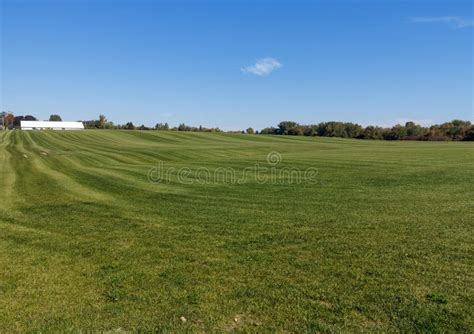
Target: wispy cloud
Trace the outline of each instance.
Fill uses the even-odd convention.
[[[445,24],[457,29],[461,28],[465,28],[474,26],[474,22],[473,20],[465,19],[461,17],[455,16],[446,16],[442,17],[414,17],[410,18],[410,21],[414,23],[440,23]]]
[[[283,65],[277,60],[273,58],[267,57],[268,58],[263,58],[257,61],[254,65],[245,67],[240,70],[245,73],[249,73],[254,74],[260,76],[266,76],[268,75],[275,70],[282,67]]]

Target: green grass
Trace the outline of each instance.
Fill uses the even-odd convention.
[[[24,331],[131,330],[151,331],[332,332],[389,331],[414,332],[474,332],[473,313],[474,144],[462,142],[394,142],[198,133],[104,131],[74,132],[29,132],[13,131],[0,133],[0,332]],[[272,151],[280,152],[283,161],[275,168],[318,168],[316,182],[293,183],[284,181],[260,183],[251,175],[241,184],[230,182],[196,182],[198,168],[233,168],[240,177],[245,168],[258,164],[269,167],[265,157]],[[176,172],[165,182],[151,183],[146,176],[161,160],[166,168],[189,168],[191,172],[181,183]]]

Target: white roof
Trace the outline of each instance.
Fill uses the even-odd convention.
[[[21,121],[21,127],[24,128],[65,128],[80,129],[84,129],[84,126],[82,122],[75,122],[43,121]]]

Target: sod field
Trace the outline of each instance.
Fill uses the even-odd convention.
[[[253,332],[282,332],[289,333],[386,331],[417,332],[474,332],[474,302],[474,144],[465,142],[396,142],[323,138],[158,131],[89,130],[76,132],[20,131],[0,131],[0,332],[27,331],[74,331]]]

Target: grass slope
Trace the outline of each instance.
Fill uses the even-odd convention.
[[[451,331],[474,332],[473,296],[474,148],[473,143],[393,142],[197,133],[104,131],[74,132],[0,132],[0,201],[0,332],[23,331],[108,330],[209,331],[287,331],[291,332],[368,331]],[[147,179],[147,172],[162,160],[166,167],[188,167],[194,173],[199,168],[233,167],[240,176],[244,169],[257,163],[267,167],[266,156],[271,151],[279,151],[283,160],[277,167],[318,168],[317,183],[290,184],[283,182],[261,184],[251,177],[243,184],[228,182],[197,183],[179,182],[176,174],[167,182],[152,184]]]

